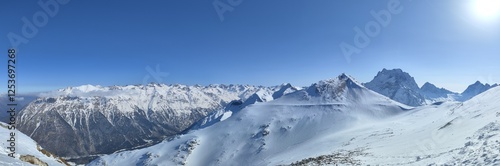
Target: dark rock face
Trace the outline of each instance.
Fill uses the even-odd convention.
[[[122,149],[126,149],[158,142],[169,136],[175,135],[189,126],[212,110],[204,109],[194,109],[189,114],[177,116],[169,110],[159,111],[151,111],[147,112],[139,109],[129,113],[115,112],[106,115],[101,112],[106,112],[106,108],[88,109],[77,103],[57,107],[53,109],[35,112],[38,108],[45,108],[54,103],[46,102],[31,103],[25,110],[20,113],[19,128],[21,132],[25,133],[38,142],[41,146],[59,156],[74,158],[84,157],[89,155],[102,154],[108,154]]]
[[[419,106],[425,104],[425,98],[420,94],[420,89],[414,79],[409,74],[405,72],[400,69],[396,69],[390,70],[384,69],[375,76],[373,80],[363,85],[367,88],[390,98],[401,103],[411,106]]]

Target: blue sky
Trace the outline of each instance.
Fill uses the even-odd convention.
[[[16,48],[18,52],[18,93],[50,90],[86,84],[113,85],[141,84],[145,81],[153,82],[208,85],[214,83],[231,84],[275,85],[288,82],[302,87],[323,79],[334,77],[344,72],[353,76],[363,83],[369,81],[383,68],[400,68],[412,75],[420,86],[427,81],[454,91],[460,92],[477,80],[490,83],[500,82],[500,55],[500,17],[485,18],[472,11],[473,0],[445,0],[437,1],[425,0],[417,1],[401,0],[398,8],[401,12],[392,14],[388,26],[380,26],[380,30],[358,54],[352,54],[348,62],[339,46],[343,42],[353,45],[356,34],[354,27],[365,29],[365,25],[377,20],[369,13],[388,9],[392,1],[388,0],[311,1],[301,0],[294,1],[244,0],[239,5],[229,6],[234,10],[223,13],[224,21],[219,18],[212,1],[177,0],[125,1],[72,0],[65,4],[59,4],[58,12],[43,25],[37,28],[38,32],[31,38],[25,37],[29,42],[19,44]],[[13,46],[7,34],[12,33],[23,36],[23,16],[33,23],[33,16],[44,12],[38,1],[20,0],[7,0],[0,5],[0,46],[4,51],[6,61],[7,49]],[[148,73],[148,66],[154,71],[157,65],[167,76],[159,80]],[[227,0],[219,0],[222,4],[231,5]],[[7,78],[0,76],[0,81],[5,83]],[[58,2],[54,0],[41,0],[41,2]],[[6,86],[1,86],[0,91],[6,91]]]

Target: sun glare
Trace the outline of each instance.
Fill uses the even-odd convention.
[[[499,18],[500,14],[500,0],[474,0],[473,5],[473,9],[475,13],[480,19],[489,20],[495,19]]]

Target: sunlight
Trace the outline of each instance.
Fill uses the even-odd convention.
[[[499,17],[500,15],[500,0],[474,0],[472,7],[472,8],[474,12],[480,19],[485,20],[493,20]]]

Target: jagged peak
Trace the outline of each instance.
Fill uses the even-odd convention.
[[[344,73],[343,73],[337,77],[331,79],[323,80],[313,84],[309,87],[308,87],[306,91],[312,95],[318,95],[326,91],[332,91],[330,90],[339,91],[339,90],[343,91],[350,88],[364,88],[364,86],[359,83],[352,77]],[[325,93],[329,93],[331,92],[327,92]]]
[[[412,106],[416,106],[420,105],[425,102],[424,96],[420,93],[421,89],[420,88],[413,77],[408,73],[400,69],[392,69],[390,70],[384,69],[379,72],[371,81],[364,84],[365,87],[399,102]],[[429,84],[425,86],[430,86]]]
[[[496,82],[495,84],[483,83],[480,81],[476,81],[475,83],[468,86],[466,90],[468,89],[475,88],[483,87],[490,88],[498,86],[498,85]]]
[[[433,84],[428,82],[427,82],[426,81],[422,87],[430,86],[431,87],[438,87]]]
[[[489,84],[483,84],[482,82],[478,81],[476,81],[476,82],[470,85],[469,85],[467,89],[468,89],[476,87],[482,87],[489,86]]]
[[[378,72],[377,76],[378,75],[403,75],[412,77],[409,75],[410,74],[406,72],[401,69],[397,68],[395,69],[391,69],[389,70],[384,68],[382,71]]]
[[[483,82],[477,81],[475,83],[468,86],[462,93],[463,94],[474,94],[480,92],[482,92],[493,87],[486,83],[486,84],[481,83]]]
[[[423,90],[428,89],[432,89],[445,90],[450,92],[452,92],[442,87],[438,87],[435,85],[431,83],[427,82],[419,89]]]
[[[359,84],[353,77],[344,73],[342,73],[342,74],[334,78],[323,80],[320,81],[314,84],[320,85],[323,84],[328,84],[342,82],[353,82],[357,84]]]
[[[405,72],[403,70],[399,68],[389,69],[383,68],[381,72]]]
[[[376,76],[373,79],[373,80],[365,84],[368,88],[371,84],[378,84],[382,83],[387,84],[400,85],[413,89],[419,89],[418,85],[416,83],[414,78],[408,73],[400,69],[394,69],[388,70],[384,68],[383,70],[378,72]]]
[[[359,84],[355,78],[345,73],[343,73],[337,77],[339,80],[347,81],[357,83],[355,84]]]
[[[379,71],[372,81],[383,82],[392,82],[396,83],[401,82],[412,82],[412,85],[414,81],[415,82],[414,78],[408,73],[403,71],[402,69],[393,69],[389,70],[384,68],[382,71]]]
[[[341,73],[343,74],[339,75],[339,78],[344,78],[349,76],[345,73]]]
[[[484,85],[481,81],[477,81],[472,85]]]
[[[283,83],[279,86],[289,87],[293,86],[289,83]]]

